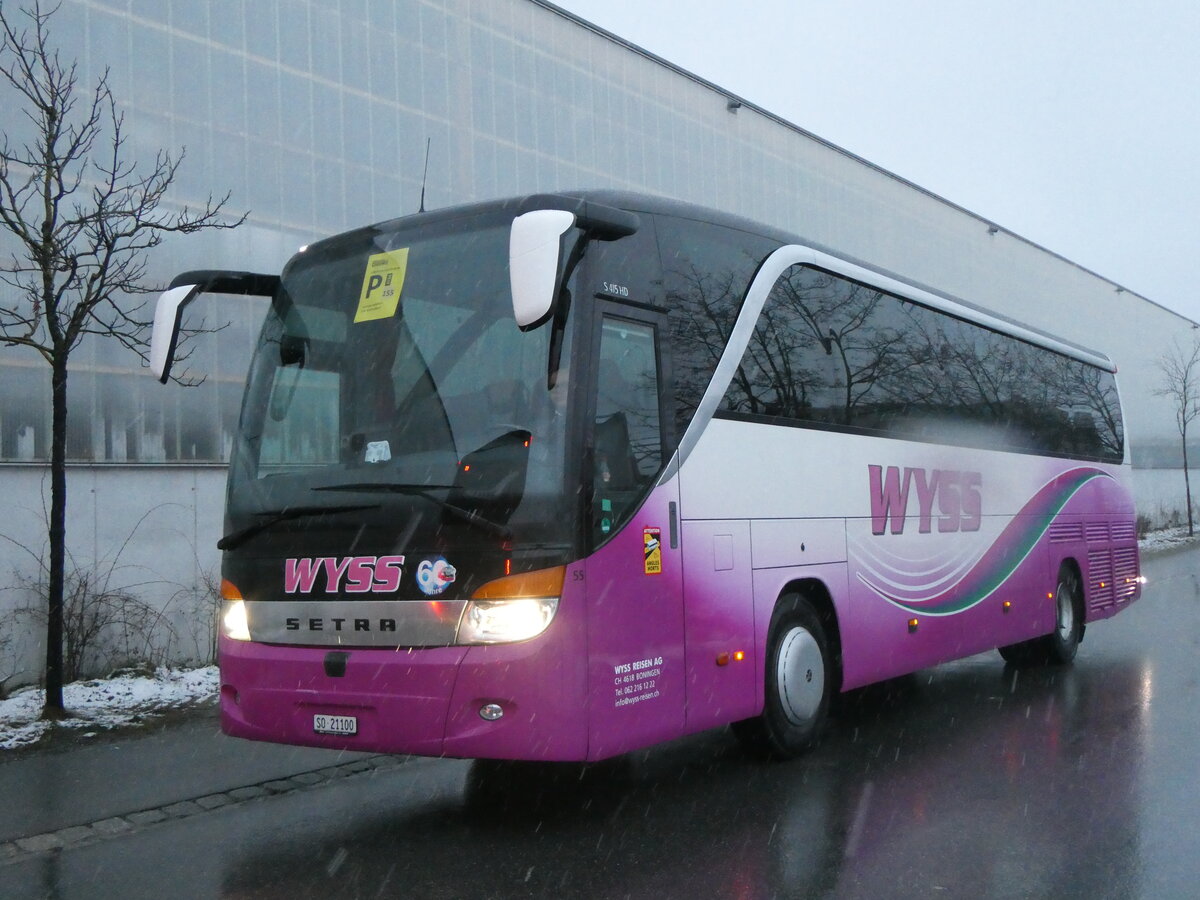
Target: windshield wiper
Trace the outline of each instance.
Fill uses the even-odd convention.
[[[438,506],[456,518],[506,542],[512,539],[512,530],[505,525],[493,521],[473,511],[456,505],[431,493],[431,489],[452,489],[453,485],[420,485],[401,483],[371,482],[360,482],[314,487],[313,491],[327,491],[395,493],[422,497]]]
[[[295,506],[257,514],[270,517],[224,536],[217,542],[217,549],[222,550],[234,549],[258,534],[284,521],[293,519],[379,508],[379,504],[356,504],[336,506]]]

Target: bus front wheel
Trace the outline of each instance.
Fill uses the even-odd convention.
[[[810,603],[798,595],[788,595],[780,600],[773,615],[766,656],[764,711],[757,717],[734,724],[735,735],[751,750],[775,758],[792,758],[810,749],[817,743],[827,715],[834,681],[827,635],[818,615]]]

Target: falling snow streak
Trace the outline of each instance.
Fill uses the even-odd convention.
[[[1011,576],[1032,551],[1063,507],[1086,484],[1097,478],[1112,478],[1106,473],[1093,467],[1080,467],[1064,472],[1039,489],[1008,524],[971,569],[954,584],[943,590],[923,596],[902,597],[875,584],[861,572],[856,575],[860,581],[882,598],[905,611],[930,616],[945,616],[957,614],[976,606],[993,593]]]

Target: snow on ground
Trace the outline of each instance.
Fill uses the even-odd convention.
[[[123,726],[146,720],[157,712],[211,700],[217,694],[219,683],[217,666],[190,670],[159,669],[153,676],[121,675],[111,678],[77,682],[64,687],[64,704],[72,716],[53,725],[39,720],[44,693],[36,687],[16,692],[9,700],[0,700],[0,750],[21,748],[36,744],[51,727],[80,729],[91,732]],[[1188,538],[1186,526],[1152,533],[1139,542],[1141,553],[1149,554],[1200,541],[1200,535]]]
[[[39,721],[44,698],[44,691],[38,687],[20,690],[7,700],[0,700],[0,751],[34,745],[52,728],[71,728],[93,733],[142,721],[160,711],[186,706],[215,697],[219,684],[217,666],[189,670],[175,670],[160,668],[154,675],[124,674],[109,678],[77,682],[64,686],[64,705],[71,717],[55,723]]]
[[[1139,549],[1141,553],[1148,554],[1179,547],[1200,541],[1200,531],[1193,537],[1188,537],[1186,525],[1150,533],[1139,541]]]

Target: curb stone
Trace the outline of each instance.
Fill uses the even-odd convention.
[[[245,803],[255,800],[315,788],[341,778],[397,767],[409,761],[410,757],[377,756],[293,776],[240,787],[105,819],[86,824],[18,838],[0,844],[0,865],[16,862],[33,855],[61,850],[123,835],[159,824]]]

